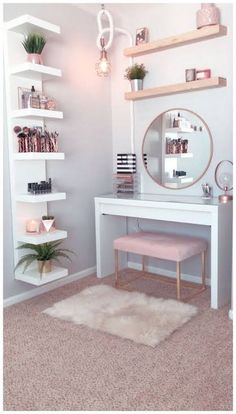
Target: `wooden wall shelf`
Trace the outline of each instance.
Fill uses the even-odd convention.
[[[204,27],[203,28],[192,31],[169,37],[161,39],[155,41],[124,49],[124,55],[128,57],[134,57],[138,56],[157,52],[168,49],[185,45],[201,41],[223,36],[227,35],[227,27],[220,25],[214,25],[210,26]]]
[[[125,100],[137,100],[158,97],[156,96],[161,96],[175,94],[180,93],[191,92],[197,90],[201,90],[205,89],[222,87],[227,86],[227,79],[220,77],[215,77],[207,79],[199,80],[190,82],[186,82],[182,83],[163,86],[142,90],[135,92],[129,92],[125,93]]]

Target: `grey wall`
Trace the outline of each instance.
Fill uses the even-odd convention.
[[[112,150],[110,102],[110,83],[109,79],[98,78],[94,70],[95,64],[99,57],[99,53],[95,43],[97,34],[96,18],[90,14],[73,5],[51,4],[6,4],[4,8],[4,20],[6,21],[24,14],[29,14],[44,19],[61,26],[61,36],[58,41],[45,47],[44,60],[47,65],[61,68],[64,76],[59,81],[45,82],[45,91],[55,97],[64,113],[64,119],[56,122],[47,122],[48,128],[56,128],[60,133],[60,150],[65,152],[66,157],[65,161],[57,161],[48,163],[48,176],[53,178],[58,189],[67,193],[67,201],[49,203],[50,213],[55,215],[57,227],[68,231],[68,239],[63,243],[64,247],[71,249],[77,254],[69,268],[71,274],[94,266],[96,261],[95,250],[94,196],[106,193],[111,191],[112,163]],[[4,299],[33,288],[33,286],[14,280],[13,262],[12,251],[13,253],[8,164],[7,135],[5,129],[4,140],[4,265]]]

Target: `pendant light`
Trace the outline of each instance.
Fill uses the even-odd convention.
[[[100,58],[98,64],[97,62],[95,68],[96,66],[97,75],[103,77],[104,77],[108,76],[111,70],[111,65],[109,61],[107,56],[107,52],[105,48],[105,41],[103,35],[100,39],[101,49],[100,54]]]

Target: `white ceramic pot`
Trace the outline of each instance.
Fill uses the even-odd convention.
[[[134,80],[130,80],[131,86],[131,90],[134,91],[138,91],[143,89],[143,79],[132,79]]]
[[[46,220],[42,220],[42,222],[47,233],[48,232],[50,231],[55,219],[50,219]]]

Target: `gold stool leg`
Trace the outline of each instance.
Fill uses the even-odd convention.
[[[177,284],[177,299],[180,300],[181,283],[180,265],[180,262],[176,262],[176,268]]]
[[[203,251],[201,254],[201,270],[202,284],[202,288],[205,288],[206,287],[205,278],[205,272],[206,256],[206,251]]]
[[[145,256],[142,256],[142,272],[145,272]]]
[[[118,282],[119,282],[118,278],[119,272],[119,261],[118,250],[115,249],[114,251],[115,259],[115,287],[118,287]]]

